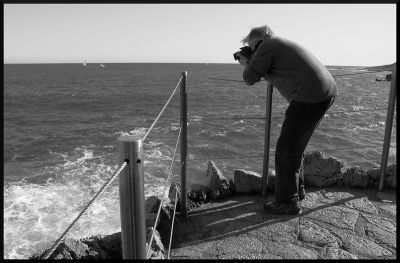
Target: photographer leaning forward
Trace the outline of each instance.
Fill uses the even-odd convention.
[[[248,44],[248,46],[235,53],[234,58],[244,67],[243,78],[249,87],[260,81],[262,77],[271,83],[289,103],[276,147],[275,160],[276,179],[275,186],[275,201],[267,203],[263,205],[264,210],[270,213],[277,213],[297,214],[301,213],[299,202],[305,198],[304,179],[299,173],[303,153],[314,131],[326,112],[332,104],[337,93],[336,86],[332,76],[325,66],[305,48],[294,42],[276,36],[268,26],[262,26],[251,29],[250,33],[242,40],[243,44]]]

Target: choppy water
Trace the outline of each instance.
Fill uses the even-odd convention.
[[[188,158],[207,159],[188,163],[188,176],[192,178],[205,173],[207,160],[214,160],[225,176],[232,177],[234,168],[242,168],[258,172],[262,172],[262,158],[216,159],[237,156],[259,156],[263,155],[264,121],[245,117],[262,117],[265,113],[266,84],[262,82],[250,88],[242,83],[211,79],[216,78],[241,80],[241,65],[218,64],[109,64],[103,69],[97,64],[90,64],[85,68],[79,64],[43,64],[39,65],[4,65],[4,258],[27,258],[34,252],[45,248],[58,238],[118,167],[117,139],[120,135],[133,134],[144,135],[163,106],[179,80],[181,71],[188,71]],[[385,73],[335,77],[339,94],[329,112],[341,111],[341,113],[327,114],[312,138],[306,151],[319,150],[344,161],[350,166],[358,165],[367,168],[379,165],[386,119],[386,110],[353,112],[352,111],[387,107],[390,82],[375,82],[376,77]],[[145,195],[163,196],[165,183],[179,130],[179,91],[145,142]],[[117,179],[79,222],[69,236],[78,238],[98,234],[108,234],[120,231],[118,184]],[[287,102],[274,90],[271,141],[271,151],[275,148]],[[394,121],[389,163],[396,162],[396,119]],[[335,75],[360,72],[353,68],[330,71]],[[174,169],[172,181],[179,181],[179,169]],[[237,119],[214,119],[210,117],[244,117]],[[376,148],[356,149],[366,145],[376,145]],[[271,154],[270,168],[275,165]]]

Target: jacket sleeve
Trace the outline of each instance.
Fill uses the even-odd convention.
[[[257,50],[253,55],[249,62],[245,67],[243,74],[243,78],[246,84],[250,86],[261,80],[261,77],[265,77],[269,71],[272,63],[275,52],[275,46],[268,42],[266,43],[261,43]]]

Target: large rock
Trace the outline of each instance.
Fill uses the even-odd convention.
[[[258,173],[239,169],[235,169],[237,170],[234,170],[234,178],[233,182],[235,186],[235,189],[236,193],[261,193],[262,185],[262,176]]]
[[[107,247],[102,246],[101,242],[99,237],[92,237],[78,240],[70,238],[66,238],[63,242],[61,242],[51,255],[47,259],[105,259],[110,258],[107,251]],[[39,259],[51,248],[48,248],[42,252],[34,254],[30,259]],[[119,252],[119,256],[121,256],[121,252]]]
[[[158,197],[154,196],[150,196],[150,197],[146,199],[145,204],[145,209],[146,213],[156,213],[158,210],[161,203],[161,201]]]
[[[210,190],[207,186],[199,184],[193,184],[188,194],[189,199],[196,203],[202,203],[204,202],[209,198]]]
[[[176,198],[179,200],[181,199],[181,188],[179,184],[175,183],[171,183],[169,190],[168,196],[170,200],[170,202],[174,203]]]
[[[208,163],[207,176],[211,178],[208,186],[210,193],[210,198],[216,200],[223,199],[232,195],[232,192],[230,188],[230,184],[227,179],[223,176],[222,172],[218,169],[213,161],[209,161]]]
[[[366,171],[359,167],[350,167],[343,175],[343,184],[352,187],[356,187],[365,188],[369,186],[369,176],[366,172]]]
[[[234,169],[234,178],[233,182],[235,191],[237,193],[242,194],[261,193],[262,189],[262,175],[256,172],[239,169]],[[268,170],[268,174],[267,191],[274,191],[275,187],[275,178],[276,180],[275,172],[272,168]]]
[[[152,259],[165,259],[165,250],[159,232],[155,229],[153,234],[153,229],[154,228],[147,228],[146,231],[146,253],[148,250],[149,244],[151,239],[151,245],[150,250],[148,254],[148,257]],[[153,238],[150,237],[153,235]]]
[[[325,157],[324,153],[315,151],[310,153],[305,154],[304,161],[304,177],[306,186],[312,186],[323,187],[336,184],[341,177],[343,172],[342,169],[344,167],[344,163],[337,159],[332,157]]]

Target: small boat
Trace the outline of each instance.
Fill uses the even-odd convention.
[[[103,64],[99,64],[101,65],[99,66],[104,68],[106,66]]]
[[[86,60],[84,60],[83,65],[85,68],[86,66]]]

